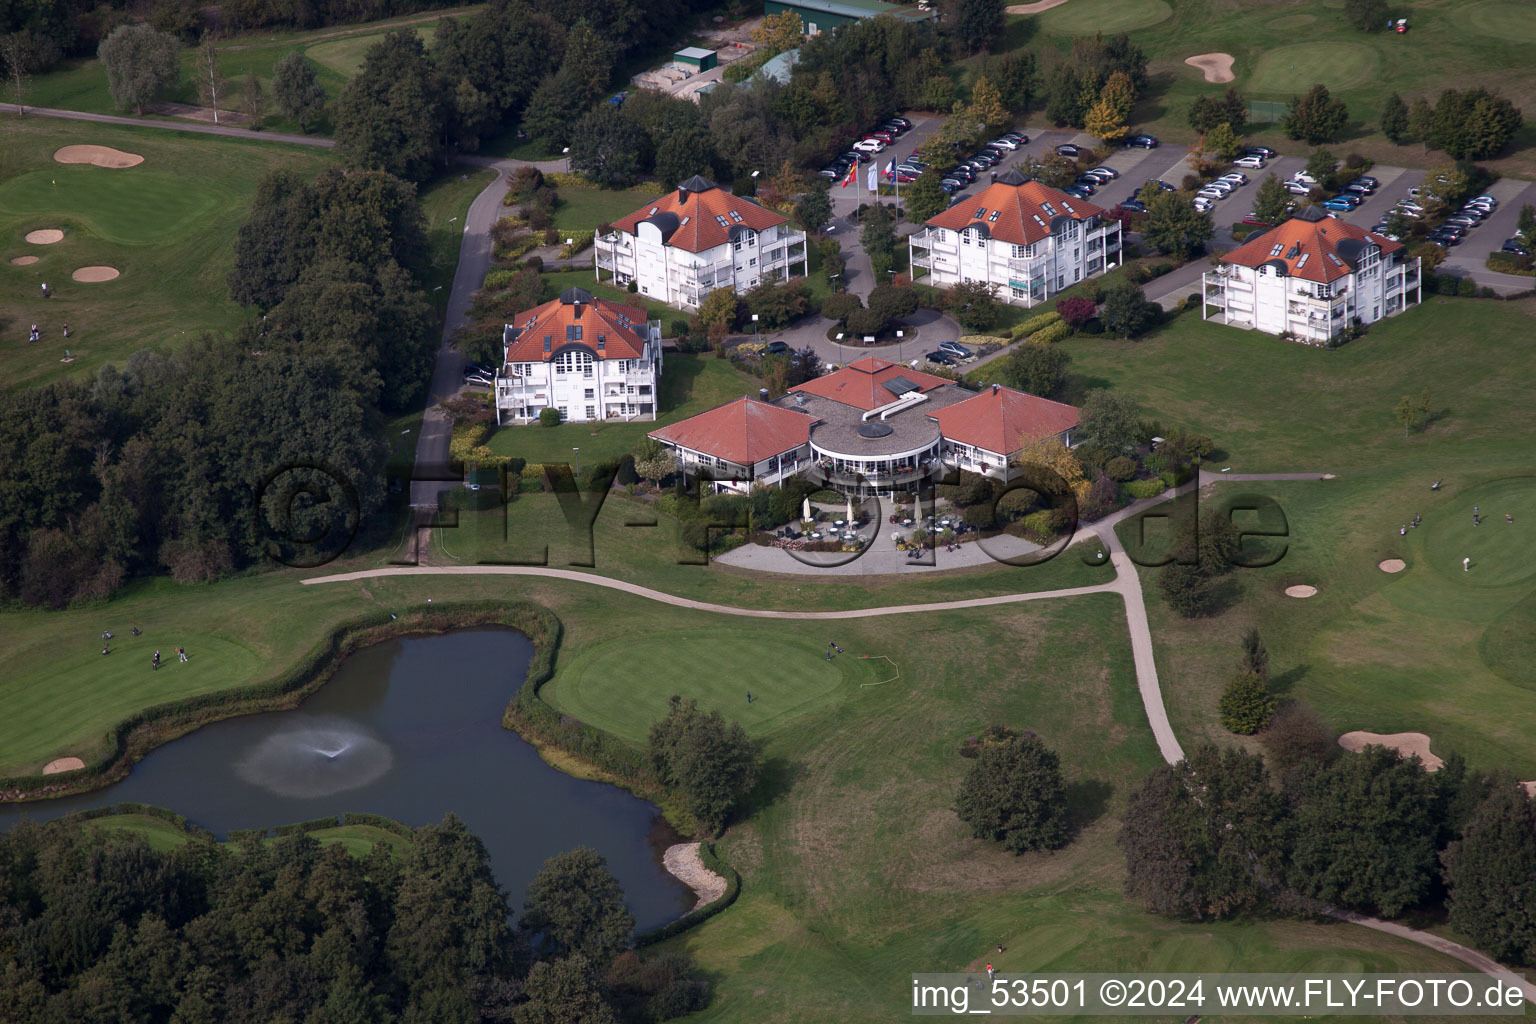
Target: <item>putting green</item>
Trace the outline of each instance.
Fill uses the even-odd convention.
[[[1460,8],[1457,21],[1475,33],[1507,42],[1536,42],[1536,12],[1526,0],[1485,0]]]
[[[24,173],[0,185],[0,214],[37,218],[38,223],[66,220],[79,224],[101,239],[121,244],[149,244],[171,240],[200,226],[201,222],[228,206],[228,196],[216,185],[172,172],[140,169],[115,170],[83,165],[65,165]]]
[[[665,716],[672,694],[696,699],[704,710],[718,710],[726,719],[739,721],[750,734],[761,735],[818,706],[833,703],[858,690],[859,684],[894,677],[896,669],[885,659],[865,659],[852,649],[826,660],[826,640],[801,639],[790,632],[801,627],[786,625],[784,637],[716,630],[702,625],[689,635],[614,641],[577,653],[540,692],[557,709],[637,744],[645,742],[652,723]]]
[[[1532,659],[1536,657],[1536,594],[1533,594],[1504,613],[1485,630],[1479,642],[1479,652],[1482,660],[1488,669],[1509,682],[1528,689],[1536,689],[1536,681],[1531,672]]]
[[[1426,544],[1426,555],[1437,573],[1466,587],[1493,587],[1521,583],[1536,575],[1536,477],[1516,477],[1478,486],[1458,494],[1455,506],[1425,523],[1431,530]],[[1473,525],[1473,505],[1480,509],[1481,525]],[[1471,557],[1471,571],[1463,571],[1462,559]],[[1513,515],[1513,524],[1505,520],[1505,513]]]
[[[361,70],[367,49],[381,41],[387,33],[381,32],[340,38],[308,47],[305,51],[305,56],[349,79],[353,77]],[[435,29],[435,22],[416,26],[415,31],[425,45],[430,47]]]
[[[1248,80],[1248,87],[1253,93],[1272,94],[1301,94],[1320,82],[1334,92],[1370,83],[1376,76],[1378,57],[1376,50],[1370,46],[1356,42],[1319,40],[1283,46],[1267,51],[1258,63]]]
[[[1038,15],[1042,32],[1057,35],[1085,35],[1097,32],[1110,33],[1125,32],[1154,25],[1172,16],[1172,7],[1163,0],[1073,0],[1067,3]]]

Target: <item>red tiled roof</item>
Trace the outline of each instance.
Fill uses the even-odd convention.
[[[1035,181],[1013,184],[1000,181],[990,185],[973,198],[963,198],[945,211],[927,221],[928,226],[962,231],[979,224],[989,237],[1013,244],[1031,244],[1049,236],[1052,218],[1060,216],[1070,216],[1079,221],[1105,213],[1101,207]]]
[[[1032,441],[1057,435],[1076,426],[1079,421],[1079,410],[1072,406],[1047,400],[1005,387],[992,387],[971,398],[936,410],[930,414],[939,424],[940,432],[946,440],[969,445],[1002,455],[1009,455]]]
[[[946,379],[913,370],[904,364],[896,363],[870,356],[853,363],[829,375],[815,379],[789,389],[792,392],[802,392],[835,401],[867,411],[887,405],[897,400],[898,396],[883,385],[900,376],[915,385],[920,392],[927,392],[950,383]]]
[[[1364,244],[1371,244],[1380,248],[1383,255],[1402,249],[1402,244],[1334,218],[1324,217],[1313,219],[1305,215],[1292,218],[1272,229],[1248,240],[1245,244],[1223,256],[1223,262],[1254,268],[1274,261],[1285,266],[1287,275],[1318,283],[1330,283],[1352,273]]]
[[[730,242],[732,227],[742,226],[761,232],[788,222],[786,217],[760,206],[751,199],[734,196],[706,179],[694,177],[654,202],[613,223],[614,229],[631,235],[636,234],[640,223],[653,220],[661,230],[666,245],[696,254]]]
[[[582,290],[573,288],[566,291],[561,297],[519,314],[511,326],[518,329],[517,335],[507,346],[505,362],[539,362],[552,360],[567,345],[580,345],[591,351],[596,359],[643,359],[648,333],[646,313],[642,310],[596,298]]]
[[[649,433],[655,438],[744,466],[787,452],[807,443],[811,426],[818,421],[805,413],[780,407],[748,397],[739,399]]]

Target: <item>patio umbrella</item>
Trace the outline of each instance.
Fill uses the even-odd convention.
[[[812,519],[811,510],[811,504],[808,496],[803,500],[802,515],[802,521],[809,521]]]
[[[850,524],[854,521],[855,517],[853,503],[850,496],[847,501],[847,519]]]

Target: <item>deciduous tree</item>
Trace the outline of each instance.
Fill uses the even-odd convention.
[[[334,117],[337,143],[354,166],[380,169],[410,181],[422,181],[431,173],[440,148],[441,101],[434,86],[432,67],[419,36],[410,27],[394,30],[367,49],[360,72],[348,83],[336,105]]]
[[[1141,229],[1143,241],[1159,251],[1181,260],[1186,259],[1205,244],[1214,235],[1214,225],[1210,215],[1194,209],[1185,195],[1158,190],[1148,205],[1148,212]]]
[[[1263,678],[1254,672],[1246,671],[1234,676],[1228,683],[1219,701],[1218,709],[1223,727],[1238,735],[1252,735],[1265,727],[1273,716],[1276,705]]]
[[[959,45],[970,54],[987,48],[1002,36],[1005,0],[953,0],[946,20]]]
[[[1063,386],[1070,357],[1060,345],[1025,341],[1014,346],[1005,358],[998,363],[998,378],[1000,382],[1027,393],[1046,398],[1054,396]]]
[[[319,82],[312,64],[299,51],[290,51],[276,66],[273,78],[273,98],[282,114],[299,122],[301,131],[307,132],[309,125],[319,117],[325,107],[326,97],[324,88]]]
[[[121,108],[131,107],[141,115],[145,104],[152,102],[180,78],[179,56],[180,44],[176,37],[156,30],[145,24],[120,25],[98,46],[98,57],[106,67],[110,93],[116,105]]]
[[[214,123],[219,123],[219,99],[225,95],[226,82],[220,66],[218,51],[211,34],[205,31],[202,37],[198,48],[195,66],[198,91],[201,102],[212,110]]]
[[[1293,97],[1289,104],[1283,127],[1289,138],[1303,140],[1311,144],[1317,144],[1335,140],[1348,122],[1348,110],[1343,101],[1333,99],[1325,85],[1318,83],[1305,95]]]
[[[968,281],[953,286],[945,292],[945,301],[948,310],[967,332],[982,332],[993,326],[997,319],[998,303],[993,285],[979,281]]]
[[[1256,218],[1271,225],[1277,225],[1287,219],[1291,197],[1275,174],[1271,173],[1265,175],[1257,190],[1253,211]]]
[[[776,54],[797,48],[805,36],[799,11],[785,10],[775,14],[768,14],[763,17],[758,27],[753,29],[750,34],[754,43],[770,54]]]
[[[694,700],[673,696],[667,716],[652,726],[648,748],[652,765],[663,782],[679,792],[687,809],[705,828],[714,831],[724,826],[731,812],[749,795],[757,781],[759,769],[757,750],[738,723],[727,724],[718,711],[702,713]]]
[[[650,162],[648,135],[622,109],[611,104],[603,103],[592,108],[573,129],[568,137],[570,166],[601,186],[614,189],[625,188],[640,180],[643,170]]]
[[[1506,779],[1496,785],[1468,820],[1462,838],[1448,847],[1443,856],[1448,885],[1451,926],[1470,937],[1478,947],[1503,962],[1536,966],[1536,874],[1530,867],[1536,863],[1536,808],[1520,784]]]
[[[1344,10],[1346,19],[1359,30],[1367,32],[1379,31],[1388,20],[1386,0],[1345,0]]]
[[[586,958],[595,965],[605,965],[629,945],[635,922],[625,903],[622,887],[607,867],[605,858],[590,848],[581,847],[549,857],[528,886],[522,924],[527,932],[538,935],[540,955],[552,958],[575,954]]]
[[[1400,95],[1394,91],[1384,103],[1380,124],[1382,133],[1391,142],[1398,144],[1408,140],[1409,134],[1409,110]]]
[[[936,166],[931,166],[920,174],[914,182],[907,186],[903,194],[903,201],[908,219],[915,222],[922,223],[944,211],[949,205],[948,195],[939,184],[943,176]]]
[[[987,132],[998,131],[1010,127],[1012,119],[998,89],[983,74],[976,81],[972,89],[972,95],[969,112],[972,117],[982,124]]]
[[[999,841],[1013,853],[1061,848],[1068,840],[1066,789],[1057,754],[1031,733],[984,746],[967,772],[956,798],[955,810],[959,818],[971,827],[974,838]]]
[[[1137,337],[1161,321],[1162,313],[1161,307],[1147,300],[1141,286],[1125,281],[1111,287],[1106,293],[1099,310],[1099,318],[1108,333],[1125,338]]]

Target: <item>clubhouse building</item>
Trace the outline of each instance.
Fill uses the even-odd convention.
[[[610,276],[613,284],[624,288],[634,281],[640,294],[673,305],[696,310],[710,291],[727,286],[741,294],[763,283],[805,276],[809,267],[805,233],[793,229],[786,217],[760,206],[750,198],[735,196],[705,178],[694,176],[660,199],[612,224],[610,232],[594,239],[594,271],[599,282]]]
[[[563,421],[655,420],[662,359],[660,321],[647,321],[643,310],[594,298],[590,292],[572,287],[553,300],[518,315],[515,323],[503,326],[504,357],[495,377],[497,424],[533,422],[545,408],[557,408]]]
[[[1028,178],[1011,168],[973,198],[963,197],[946,211],[928,220],[924,229],[910,235],[909,248],[912,271],[927,270],[926,283],[942,288],[964,282],[984,282],[993,286],[994,294],[1010,303],[1032,306],[1060,291],[1117,265],[1121,248],[1121,222],[1105,216],[1103,208]]]
[[[1408,256],[1403,244],[1329,216],[1316,206],[1305,208],[1283,224],[1254,237],[1222,258],[1215,270],[1203,274],[1203,319],[1294,338],[1309,345],[1327,345],[1353,323],[1369,324],[1398,313],[1421,300],[1421,259]]]
[[[866,357],[829,375],[798,385],[777,401],[745,397],[650,433],[675,453],[678,469],[688,476],[707,475],[717,490],[749,491],[754,485],[771,486],[802,473],[848,495],[863,496],[914,490],[957,468],[1007,481],[1011,463],[1024,446],[1044,438],[1057,438],[1068,445],[1079,420],[1078,409],[996,385],[976,393],[941,378],[875,357]]]

